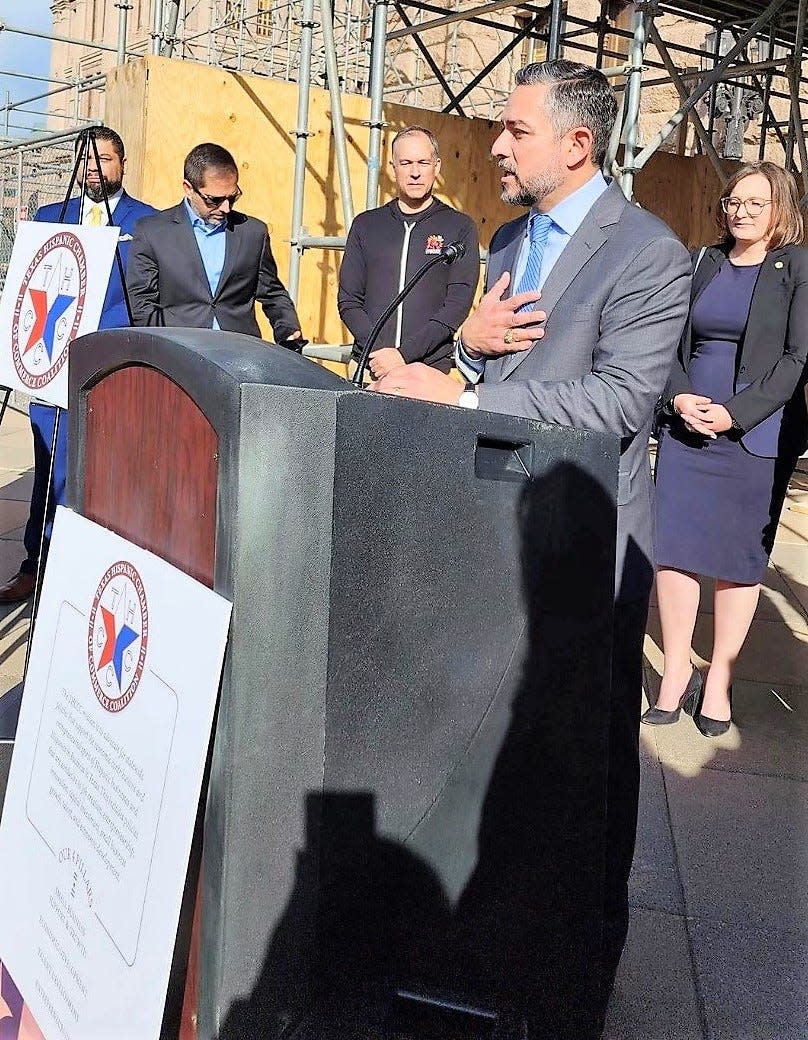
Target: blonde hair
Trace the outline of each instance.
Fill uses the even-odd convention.
[[[751,175],[760,174],[767,179],[771,187],[772,199],[770,225],[771,235],[768,246],[769,251],[785,245],[802,243],[804,235],[804,223],[799,204],[799,195],[795,179],[791,173],[773,163],[766,161],[756,161],[743,166],[733,175],[723,189],[720,199],[728,199],[741,180]],[[727,217],[719,203],[716,221],[724,245],[731,246],[735,240],[730,230]]]

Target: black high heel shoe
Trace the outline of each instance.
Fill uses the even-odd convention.
[[[729,730],[731,722],[731,717],[727,720],[717,720],[701,714],[700,706],[703,699],[703,694],[699,701],[699,711],[693,716],[695,724],[704,737],[716,737],[724,734]],[[730,717],[732,712],[732,686],[731,684],[728,691],[730,708]]]
[[[641,717],[641,722],[648,725],[670,725],[677,722],[683,708],[687,714],[693,715],[702,690],[703,680],[701,674],[694,665],[693,671],[676,709],[666,711],[653,706],[648,709]]]

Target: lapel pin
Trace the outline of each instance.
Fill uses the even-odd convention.
[[[776,261],[774,264],[775,269],[782,269],[784,265],[782,261]]]

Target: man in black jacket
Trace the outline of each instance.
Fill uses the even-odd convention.
[[[208,143],[197,145],[187,156],[184,165],[184,200],[176,206],[138,222],[127,263],[127,283],[135,326],[164,326],[219,329],[261,337],[255,313],[256,301],[261,304],[271,324],[276,341],[297,350],[303,344],[298,317],[288,292],[280,281],[265,223],[233,209],[242,193],[238,185],[238,168],[231,154],[219,145]]]
[[[447,373],[452,365],[454,335],[469,313],[476,290],[480,270],[478,233],[472,219],[432,197],[440,166],[437,140],[428,129],[412,125],[399,132],[393,140],[391,164],[399,196],[386,205],[358,215],[351,226],[340,271],[338,305],[340,316],[354,337],[354,361],[358,358],[377,319],[412,275],[445,245],[459,241],[465,245],[465,255],[450,265],[437,265],[423,278],[385,324],[378,339],[378,347],[370,356],[369,367],[374,379],[405,363],[419,361]]]

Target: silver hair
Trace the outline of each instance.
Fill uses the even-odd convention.
[[[434,161],[439,160],[439,148],[437,139],[433,133],[429,129],[419,125],[410,125],[399,131],[395,136],[391,144],[391,154],[394,154],[396,144],[403,138],[417,133],[425,135],[428,139],[430,143]]]
[[[606,77],[598,70],[592,67],[563,59],[529,64],[516,73],[516,85],[549,85],[545,103],[545,110],[558,137],[577,126],[585,126],[593,133],[592,161],[599,166],[603,165],[611,133],[617,114],[617,102]]]

